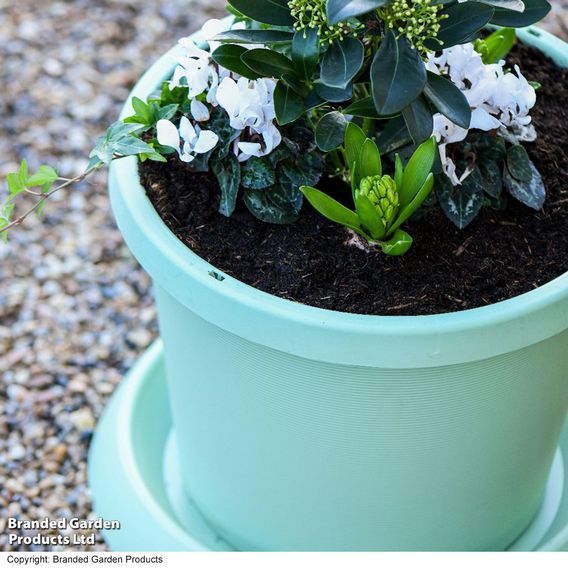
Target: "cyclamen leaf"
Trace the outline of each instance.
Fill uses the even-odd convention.
[[[235,155],[230,153],[223,161],[217,160],[213,161],[211,165],[213,171],[218,181],[221,192],[221,198],[218,212],[227,217],[230,217],[235,208],[241,178],[240,165]]]
[[[342,113],[334,111],[323,116],[317,123],[315,133],[315,138],[318,148],[324,152],[329,152],[337,148],[343,143],[346,124],[346,120]]]
[[[490,160],[481,160],[478,165],[483,182],[484,190],[490,197],[497,198],[502,194],[503,180],[501,167],[494,161]]]
[[[327,17],[330,24],[334,24],[347,19],[365,14],[375,9],[388,4],[390,0],[327,0]]]
[[[335,40],[325,53],[322,59],[320,73],[320,78],[323,83],[328,86],[342,89],[346,88],[362,67],[364,58],[364,46],[358,39],[351,37],[347,37],[341,41]]]
[[[522,182],[530,182],[532,178],[532,169],[531,164],[532,164],[527,152],[523,146],[519,145],[515,145],[510,147],[507,153],[507,168],[511,175],[516,179]]]
[[[264,159],[257,157],[252,157],[243,164],[241,168],[241,185],[245,188],[258,190],[266,188],[274,184],[275,182],[275,172],[273,167],[268,159]]]
[[[542,209],[546,196],[546,190],[541,175],[531,161],[530,164],[532,174],[531,180],[527,182],[519,181],[513,177],[507,168],[505,168],[503,179],[504,185],[511,195],[524,204],[533,209],[538,210]]]
[[[390,30],[385,36],[374,58],[371,69],[371,78],[373,97],[379,115],[392,115],[400,112],[419,96],[426,83],[426,68],[417,50],[414,49],[405,37],[397,39]]]
[[[230,0],[230,4],[241,13],[258,22],[283,26],[288,26],[294,24],[294,19],[290,13],[290,9],[288,5],[288,0]]]
[[[269,191],[265,190],[259,191],[248,189],[244,191],[244,200],[245,204],[251,213],[257,218],[264,222],[268,222],[276,224],[288,224],[297,220],[298,215],[293,212],[284,210],[273,203],[269,197]]]
[[[459,229],[463,229],[471,223],[482,209],[484,200],[483,195],[483,191],[479,190],[476,184],[467,183],[467,177],[462,185],[454,187],[445,175],[442,175],[437,177],[437,191],[438,201],[443,211],[446,215]]]
[[[427,82],[424,91],[425,95],[439,112],[445,116],[453,123],[465,129],[469,129],[471,118],[471,109],[469,103],[461,90],[452,82],[434,73],[428,71],[427,76]]]

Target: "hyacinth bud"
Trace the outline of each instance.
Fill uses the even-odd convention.
[[[376,209],[386,229],[392,224],[395,219],[398,212],[399,204],[399,196],[395,181],[389,175],[377,175],[363,178],[360,183],[357,193],[365,195]]]

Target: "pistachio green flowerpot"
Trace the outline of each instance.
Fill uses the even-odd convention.
[[[251,550],[503,550],[528,526],[540,504],[568,406],[568,274],[517,298],[486,307],[458,313],[415,317],[388,317],[353,315],[312,308],[268,295],[219,272],[183,245],[165,226],[140,187],[135,159],[123,159],[112,165],[111,202],[121,231],[135,256],[154,279],[174,429],[185,490],[217,533],[235,548]],[[153,66],[135,88],[132,95],[144,98],[172,73],[171,58],[165,57]],[[568,66],[568,46],[545,33],[524,30],[522,37]]]

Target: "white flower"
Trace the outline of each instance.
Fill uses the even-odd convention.
[[[216,146],[219,139],[217,134],[211,131],[205,130],[201,130],[199,126],[193,126],[186,116],[181,118],[179,129],[169,120],[160,120],[157,124],[157,137],[158,141],[161,145],[175,148],[182,162],[192,162],[195,158],[195,154],[204,154],[211,150]]]
[[[234,30],[239,30],[246,29],[246,22],[242,22],[234,23],[230,20],[225,19],[221,20],[217,19],[211,19],[204,23],[201,30],[201,34],[204,40],[208,43],[211,54],[221,45],[220,42],[212,40],[214,37],[222,33],[231,29]],[[254,47],[259,47],[258,45]]]
[[[259,134],[262,138],[262,142],[246,142],[236,141],[235,146],[235,151],[240,161],[245,161],[254,156],[261,157],[269,154],[282,142],[281,134],[274,124],[275,114],[273,95],[276,83],[273,79],[259,79],[252,81],[242,77],[235,82],[232,78],[226,77],[219,86],[217,92],[217,100],[219,104],[228,114],[231,127],[240,131],[248,130],[248,134]]]
[[[462,141],[466,138],[469,130],[496,131],[505,138],[515,142],[533,140],[536,136],[529,113],[536,101],[536,91],[521,74],[519,68],[515,65],[515,73],[505,71],[505,61],[494,64],[484,64],[479,53],[475,51],[473,44],[469,43],[444,49],[438,57],[431,53],[426,63],[427,69],[437,74],[448,77],[464,94],[472,111],[469,129],[464,129],[456,125],[440,114],[434,116],[434,134],[440,146],[440,154],[445,172],[455,185],[460,184],[471,171],[467,171],[458,179],[453,161],[446,156],[445,145]]]

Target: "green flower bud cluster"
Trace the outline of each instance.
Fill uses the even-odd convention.
[[[359,26],[348,21],[340,22],[336,24],[329,24],[326,11],[326,0],[289,0],[288,5],[291,10],[291,14],[295,19],[294,28],[298,31],[305,30],[309,28],[316,28],[320,37],[320,41],[324,43],[331,43],[336,39],[340,40],[355,30]]]
[[[361,181],[357,193],[366,196],[377,211],[386,231],[395,220],[399,209],[399,196],[396,184],[393,178],[388,175],[377,175],[365,177]]]
[[[440,28],[440,22],[448,16],[439,13],[443,8],[442,4],[432,4],[431,0],[396,0],[384,8],[378,10],[379,17],[383,20],[387,29],[391,29],[398,37],[406,37],[422,55],[431,50],[425,47],[424,42],[429,39],[436,39]]]

